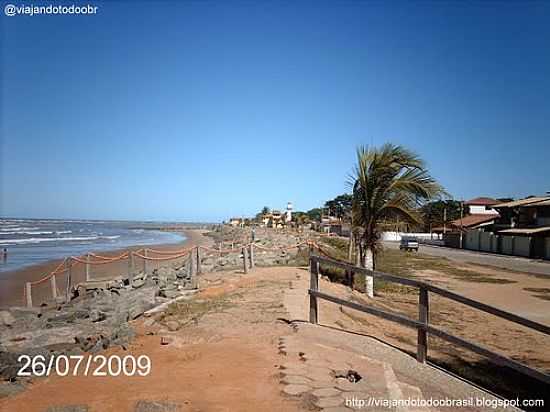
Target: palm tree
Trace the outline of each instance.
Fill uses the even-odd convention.
[[[444,193],[443,189],[430,175],[426,169],[425,163],[414,153],[401,146],[388,143],[378,148],[369,148],[361,146],[357,149],[357,162],[349,182],[353,189],[352,212],[354,236],[359,249],[359,262],[361,266],[371,270],[375,270],[376,255],[380,248],[380,241],[381,231],[379,226],[382,221],[397,217],[401,220],[409,223],[416,224],[422,222],[419,210],[419,205]],[[366,292],[369,297],[374,297],[374,286],[373,277],[366,275],[365,282]]]

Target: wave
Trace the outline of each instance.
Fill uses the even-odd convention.
[[[53,234],[54,232],[52,231],[20,231],[22,232],[16,231],[18,232],[14,231],[10,232],[2,231],[2,233],[0,233],[0,235],[38,235]],[[60,232],[55,232],[57,233],[59,233]],[[1,238],[0,240],[1,242]]]
[[[12,227],[8,228],[4,228],[0,229],[0,231],[4,232],[9,231],[14,231],[18,232],[25,231],[31,231],[41,229],[38,227]]]
[[[116,239],[120,237],[118,234],[113,236],[98,236],[76,237],[65,237],[43,238],[35,238],[13,239],[0,239],[0,245],[7,245],[11,244],[15,245],[20,244],[35,244],[45,242],[53,242],[57,241],[61,242],[68,241],[89,241],[105,239],[108,240],[112,240]]]

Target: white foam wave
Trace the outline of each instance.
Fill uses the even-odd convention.
[[[9,231],[14,231],[18,232],[25,231],[30,231],[37,230],[40,228],[38,227],[12,227],[10,228],[4,228],[0,229],[0,231],[4,232]]]
[[[99,236],[77,237],[65,237],[43,238],[36,238],[14,239],[0,239],[0,245],[6,245],[29,244],[36,244],[44,242],[67,241],[90,241],[103,239],[112,240],[116,239],[120,237],[118,234],[114,236]]]
[[[16,232],[14,231],[10,232],[2,231],[2,232],[0,235],[15,235],[13,234],[20,235],[39,235],[52,234],[55,232],[51,231],[28,231]]]

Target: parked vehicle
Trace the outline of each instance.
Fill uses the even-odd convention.
[[[400,250],[410,251],[414,251],[418,252],[419,247],[419,243],[417,238],[415,237],[402,237],[400,243]]]

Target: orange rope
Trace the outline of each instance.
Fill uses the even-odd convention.
[[[194,249],[193,247],[191,248],[186,248],[179,250],[169,251],[157,250],[148,248],[144,250],[146,250],[156,254],[165,255],[171,255],[175,254],[186,253]]]
[[[66,268],[62,269],[66,263],[67,262],[67,258],[65,258],[55,269],[44,277],[36,281],[30,282],[28,282],[32,285],[36,285],[42,283],[47,280],[51,278],[53,276],[59,273],[61,273],[67,270]]]
[[[150,257],[142,255],[134,251],[133,255],[141,258],[145,260],[155,261],[159,261],[170,260],[180,258],[185,256],[189,253],[187,252],[176,255],[164,257]]]
[[[215,249],[203,246],[200,247],[203,249],[216,253],[224,253],[239,252],[240,254],[240,249],[234,248],[236,249]]]
[[[95,258],[103,260],[107,260],[111,261],[123,259],[127,258],[129,254],[129,252],[126,252],[121,255],[114,257],[109,257],[97,255],[93,253],[90,253],[89,255],[94,257]]]

